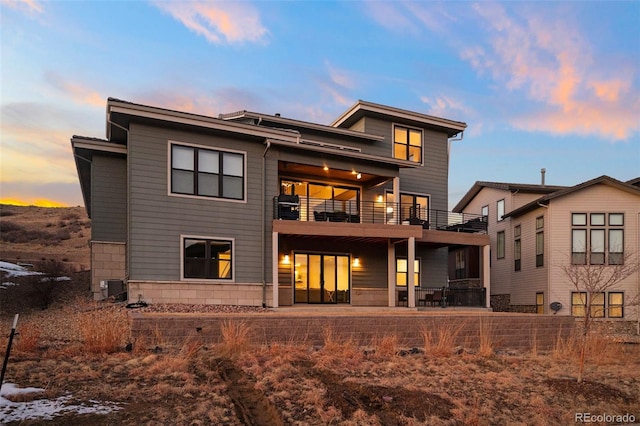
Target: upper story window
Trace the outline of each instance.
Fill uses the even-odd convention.
[[[171,149],[171,193],[198,196],[239,200],[243,200],[245,196],[244,192],[245,166],[245,156],[241,153],[224,151],[172,144]]]
[[[393,158],[412,161],[418,163],[422,163],[422,149],[423,143],[422,130],[395,125],[393,130],[394,132]]]
[[[505,201],[506,200],[502,199],[498,201],[497,202],[497,221],[502,221],[505,213]]]
[[[571,220],[572,227],[571,232],[572,264],[611,265],[623,264],[624,260],[624,213],[590,213],[572,213]]]

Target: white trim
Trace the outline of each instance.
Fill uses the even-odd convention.
[[[248,179],[247,159],[248,155],[247,151],[243,151],[191,143],[184,142],[173,140],[167,140],[167,196],[173,197],[195,199],[199,199],[246,204],[248,197],[247,191]],[[236,199],[228,198],[186,194],[172,193],[171,190],[171,176],[172,168],[171,159],[172,161],[171,149],[174,144],[176,145],[211,151],[226,152],[240,154],[243,156],[243,166],[244,170],[243,183],[243,199]]]
[[[227,283],[235,283],[236,281],[235,269],[236,263],[236,249],[235,238],[231,237],[208,236],[188,234],[180,234],[179,239],[180,278],[178,279],[182,282],[193,282],[214,283],[218,283],[222,284]],[[184,239],[197,239],[217,241],[228,241],[232,243],[231,262],[231,271],[232,279],[218,279],[196,278],[184,278]]]
[[[423,128],[416,127],[394,122],[392,122],[391,137],[391,150],[392,148],[391,157],[398,160],[407,161],[417,165],[424,166],[425,146],[425,132]],[[421,138],[421,157],[419,162],[416,162],[409,159],[402,159],[396,158],[394,150],[396,142],[395,141],[395,127],[400,127],[409,130],[415,130],[420,132]],[[407,132],[407,151],[411,145],[410,146],[409,135]],[[409,154],[408,150],[406,154]]]

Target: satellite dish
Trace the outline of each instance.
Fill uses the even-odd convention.
[[[559,302],[554,302],[550,304],[550,309],[555,312],[553,313],[555,314],[560,310],[562,309],[562,304]]]

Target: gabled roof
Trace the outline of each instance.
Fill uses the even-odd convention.
[[[626,182],[628,184],[640,187],[640,177],[639,177],[632,179]]]
[[[483,188],[492,188],[512,192],[518,192],[538,194],[546,194],[567,188],[566,186],[546,185],[497,182],[477,181],[462,198],[457,205],[453,208],[453,212],[462,212],[466,207]]]
[[[360,100],[336,119],[330,126],[341,128],[349,128],[364,116],[381,117],[389,119],[390,117],[404,124],[410,124],[421,127],[428,127],[435,128],[441,131],[445,131],[449,137],[455,136],[465,130],[467,126],[467,123],[455,121],[411,111],[388,106]]]
[[[577,185],[553,192],[520,207],[504,215],[504,217],[516,217],[537,208],[541,205],[548,205],[550,201],[582,190],[589,187],[599,184],[604,184],[631,193],[640,197],[640,188],[626,182],[623,182],[605,175],[604,175]]]

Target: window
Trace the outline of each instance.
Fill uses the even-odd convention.
[[[465,273],[466,264],[465,260],[465,249],[459,249],[455,251],[455,279],[461,279],[466,278]]]
[[[575,226],[586,226],[587,224],[587,217],[586,213],[573,213],[572,216],[572,225]]]
[[[396,286],[407,286],[408,278],[408,262],[406,258],[396,258]],[[414,259],[414,286],[419,288],[420,282],[420,263],[419,259]]]
[[[210,279],[233,280],[233,267],[232,263],[233,255],[233,242],[230,240],[222,240],[202,238],[183,238],[183,277],[190,279]]]
[[[539,314],[544,314],[544,293],[540,292],[536,294],[536,313]]]
[[[624,262],[624,222],[624,213],[609,213],[607,223],[607,213],[573,213],[571,221],[572,225],[572,264],[611,265],[618,265]],[[587,216],[589,220],[589,226],[587,226]]]
[[[522,226],[518,225],[514,227],[514,271],[521,271],[521,227]]]
[[[608,316],[611,318],[623,318],[624,314],[624,293],[620,292],[608,292]]]
[[[584,229],[572,229],[572,264],[577,265],[586,264],[586,241],[587,231]]]
[[[623,229],[609,229],[609,265],[618,265],[624,263],[624,252]]]
[[[591,299],[591,304],[590,308],[591,312],[591,318],[601,318],[605,317],[605,293],[593,293]]]
[[[497,258],[502,260],[505,256],[505,232],[500,230],[497,234]]]
[[[498,201],[497,202],[497,221],[502,221],[505,213],[505,200],[503,199]]]
[[[400,214],[399,221],[411,221],[412,219],[416,219],[428,222],[430,210],[429,207],[429,195],[401,193],[399,207]],[[391,192],[386,192],[386,202],[388,206],[387,212],[392,216],[394,212],[393,206],[395,203],[394,194]]]
[[[623,226],[624,224],[624,214],[622,213],[613,213],[609,214],[609,225],[612,226]]]
[[[590,218],[591,227],[592,226],[604,226],[605,224],[605,214],[603,213],[591,213]]]
[[[244,199],[244,183],[245,167],[244,154],[239,153],[207,149],[171,144],[171,193],[209,197],[242,200]]]
[[[489,206],[487,205],[485,206],[483,206],[481,210],[481,215],[482,215],[485,222],[488,222],[489,208]]]
[[[422,131],[418,129],[414,129],[400,126],[394,126],[394,136],[393,157],[399,159],[412,161],[418,163],[422,163]]]
[[[591,249],[590,252],[590,264],[596,265],[600,265],[605,263],[605,229],[591,229],[590,234]]]
[[[585,310],[587,294],[586,292],[571,292],[571,312],[572,316],[581,317],[585,316]]]
[[[543,229],[544,225],[544,216],[540,216],[536,218],[536,230],[537,228],[536,237],[536,267],[540,267],[544,266],[544,233]]]

